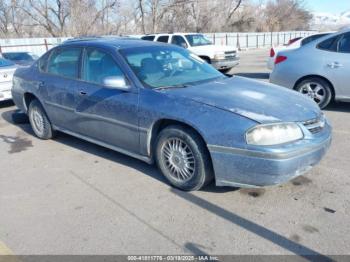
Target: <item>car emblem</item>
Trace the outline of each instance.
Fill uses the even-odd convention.
[[[5,78],[7,78],[8,75],[6,73],[2,76]]]

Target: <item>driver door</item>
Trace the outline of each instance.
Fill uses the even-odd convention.
[[[115,59],[111,54],[103,50],[95,48],[86,48],[83,55],[82,80],[76,87],[77,104],[75,111],[77,118],[77,126],[80,134],[99,141],[131,152],[138,153],[139,149],[138,108],[138,91],[135,87],[126,91],[108,87],[103,84],[106,77],[125,76]]]

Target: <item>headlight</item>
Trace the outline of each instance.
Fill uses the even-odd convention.
[[[281,144],[298,140],[303,138],[303,132],[297,124],[293,123],[277,123],[279,124],[259,125],[247,131],[246,136],[246,143],[254,145],[274,145]]]
[[[214,59],[217,60],[225,59],[225,53],[223,52],[219,52],[221,53],[217,53],[214,55]]]

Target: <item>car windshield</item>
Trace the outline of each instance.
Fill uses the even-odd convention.
[[[186,39],[187,39],[191,47],[192,46],[199,46],[208,45],[212,45],[212,42],[203,35],[201,34],[189,34],[191,35],[186,35]]]
[[[10,61],[3,58],[0,58],[0,67],[3,67],[10,66],[14,65],[14,63]]]
[[[195,55],[182,48],[169,46],[148,46],[146,47],[130,48],[124,49],[120,51],[132,69],[140,80],[147,86],[153,88],[182,87],[215,80],[215,79],[227,77]]]
[[[22,52],[20,53],[5,53],[3,54],[4,58],[15,61],[33,61],[33,58],[27,53]]]

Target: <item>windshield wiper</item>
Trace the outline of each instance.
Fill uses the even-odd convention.
[[[180,85],[175,85],[163,86],[154,88],[154,90],[162,90],[166,89],[179,88],[186,88],[190,86],[191,85],[185,84],[178,84]]]

